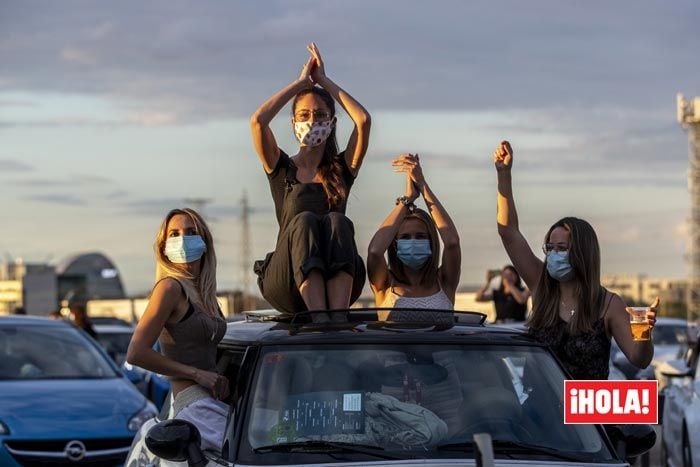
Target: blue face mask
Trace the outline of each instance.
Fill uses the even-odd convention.
[[[413,269],[419,269],[432,255],[430,241],[427,239],[397,239],[397,255],[400,261],[407,266]]]
[[[206,250],[206,246],[201,236],[197,235],[186,236],[170,237],[166,241],[164,252],[166,256],[171,262],[180,264],[192,262],[200,259]]]
[[[568,252],[563,252],[551,251],[547,253],[546,260],[546,265],[548,273],[552,278],[560,282],[566,282],[571,280],[575,277],[575,273],[568,259]]]

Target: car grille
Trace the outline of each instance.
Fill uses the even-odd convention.
[[[92,466],[105,466],[121,464],[125,461],[133,438],[111,438],[109,439],[83,439],[43,440],[39,441],[23,440],[6,441],[5,446],[9,452],[19,464],[37,466],[56,466],[69,465]]]

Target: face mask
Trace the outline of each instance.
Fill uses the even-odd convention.
[[[568,259],[568,252],[563,252],[551,251],[547,254],[546,261],[546,265],[548,273],[555,280],[562,282],[566,282],[574,278],[575,273]]]
[[[170,237],[166,240],[164,253],[171,262],[180,264],[193,262],[201,258],[206,250],[206,246],[201,236],[197,235],[188,236]]]
[[[432,256],[430,241],[427,239],[399,239],[397,242],[397,255],[400,261],[407,266],[413,269],[418,269],[425,264],[428,259]]]
[[[331,119],[331,120],[319,122],[295,122],[294,127],[295,135],[302,146],[317,146],[324,142],[330,135],[332,131],[335,118]]]

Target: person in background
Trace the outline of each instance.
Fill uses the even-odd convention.
[[[88,317],[86,308],[84,304],[78,303],[72,303],[69,308],[69,319],[73,324],[87,333],[92,337],[96,339],[97,335],[93,327],[91,322]]]
[[[527,302],[530,295],[528,289],[523,285],[520,277],[515,268],[511,265],[507,265],[496,275],[493,271],[489,270],[486,275],[486,282],[482,288],[476,293],[476,301],[480,302],[493,301],[495,306],[497,323],[505,323],[519,321],[525,321],[527,308]]]

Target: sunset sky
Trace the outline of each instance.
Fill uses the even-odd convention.
[[[0,163],[3,224],[0,247],[2,259],[21,258],[29,262],[58,261],[77,252],[101,251],[115,261],[130,294],[149,290],[154,274],[152,243],[163,215],[189,198],[212,199],[206,210],[218,248],[220,289],[235,288],[242,282],[240,200],[245,189],[252,205],[252,260],[274,248],[277,228],[266,178],[252,146],[247,120],[257,106],[296,77],[307,58],[306,43],[315,41],[324,57],[327,74],[363,104],[372,115],[371,145],[350,199],[348,213],[356,225],[358,248],[365,255],[370,237],[403,192],[404,178],[391,170],[390,159],[402,152],[419,152],[427,180],[459,226],[462,243],[462,283],[480,284],[486,270],[507,263],[494,223],[496,178],[490,154],[499,141],[509,138],[515,150],[514,186],[522,230],[534,248],[538,248],[548,227],[561,216],[576,215],[592,222],[601,240],[604,273],[643,273],[656,277],[681,277],[687,273],[685,258],[689,201],[687,189],[687,136],[676,120],[675,95],[700,96],[700,3],[692,0],[622,1],[261,1],[249,2],[121,1],[117,2],[4,0],[0,5]],[[287,107],[272,124],[279,144],[289,153],[297,151]],[[351,121],[343,114],[338,121],[341,147],[351,131]]]

